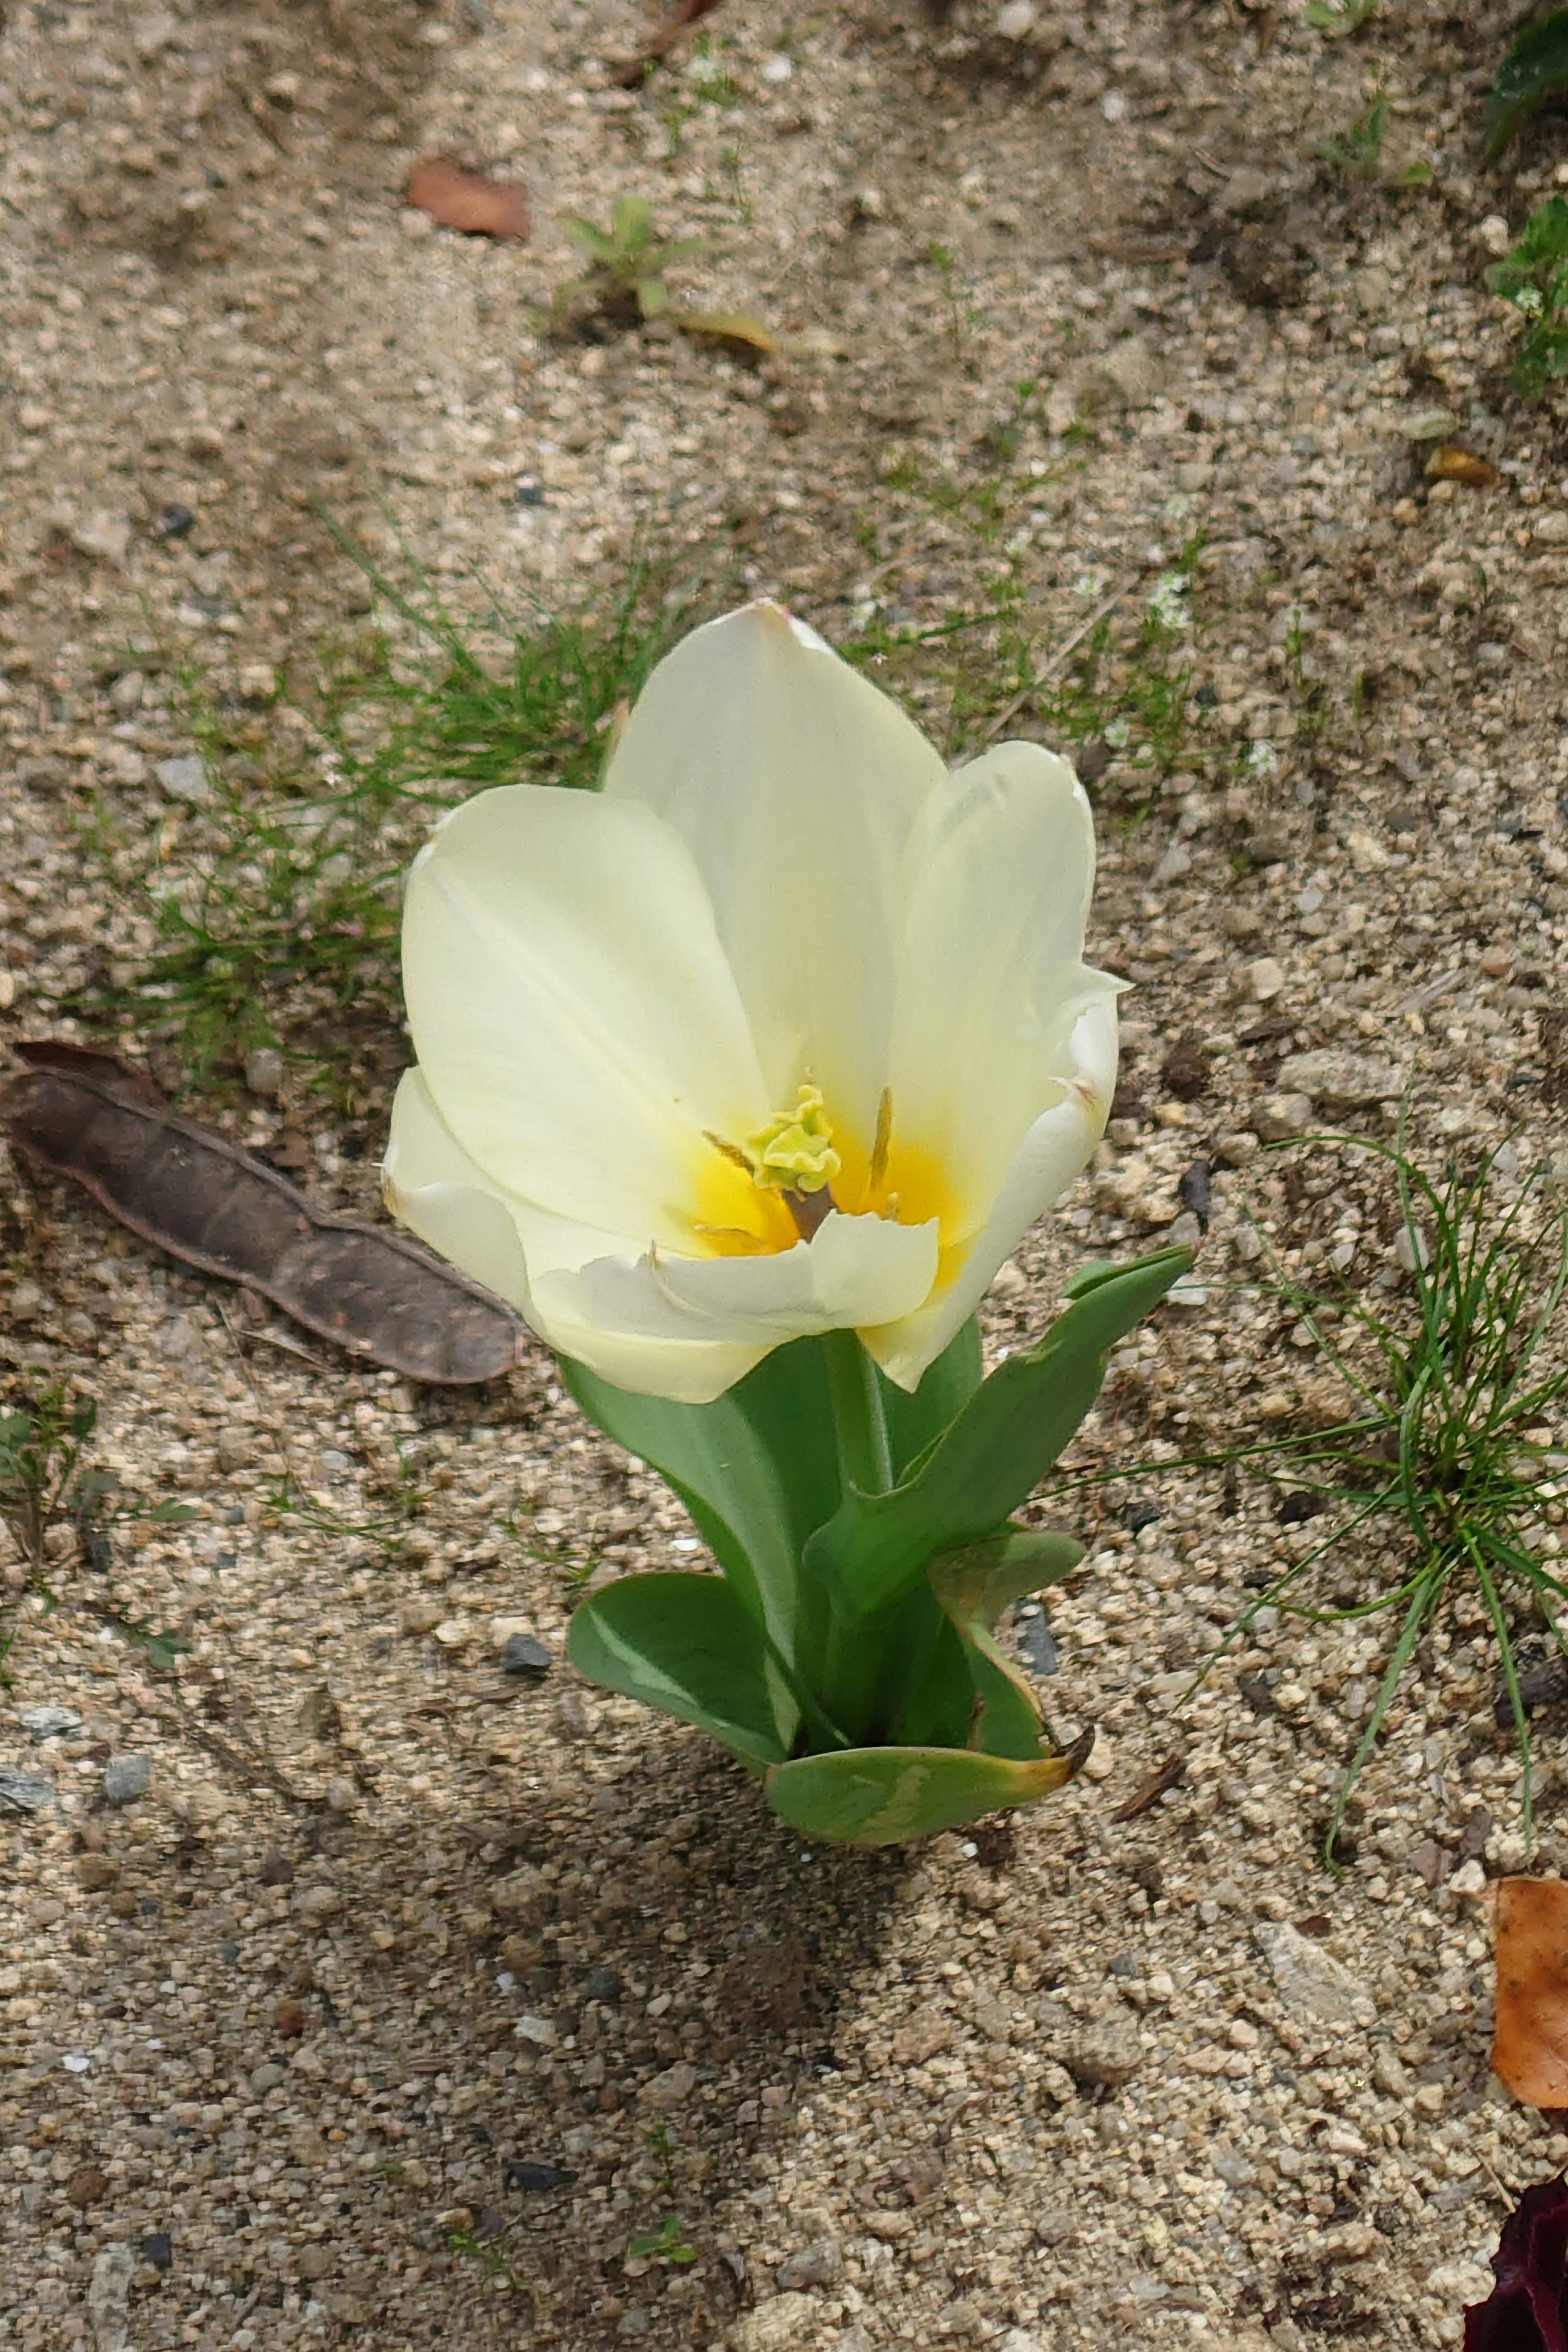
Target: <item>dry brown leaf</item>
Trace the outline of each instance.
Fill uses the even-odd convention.
[[[752,315],[742,311],[700,312],[671,310],[668,314],[671,323],[688,333],[710,338],[768,355],[777,352],[778,345],[770,331]]]
[[[1545,2109],[1568,2108],[1568,1885],[1560,1879],[1518,1876],[1499,1880],[1490,1893],[1496,1946],[1497,2017],[1491,2061],[1494,2071],[1512,2094],[1522,2102]]]
[[[31,1158],[79,1184],[132,1232],[200,1270],[256,1290],[307,1328],[358,1357],[431,1383],[459,1385],[496,1379],[520,1360],[523,1326],[505,1302],[395,1234],[321,1212],[279,1173],[222,1138],[171,1111],[150,1079],[110,1056],[56,1043],[23,1043],[15,1049],[28,1069],[0,1096],[0,1118],[13,1144]]]
[[[1495,488],[1503,478],[1498,467],[1482,457],[1456,444],[1443,443],[1436,447],[1429,457],[1425,470],[1428,478],[1452,481],[1467,487],[1484,488]]]
[[[500,182],[462,167],[447,157],[430,157],[416,165],[407,183],[405,200],[409,205],[429,214],[439,225],[462,233],[507,239],[526,239],[531,227],[526,191],[514,183]]]

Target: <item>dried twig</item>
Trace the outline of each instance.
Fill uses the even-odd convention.
[[[1038,688],[1053,677],[1098,624],[1126,599],[1136,583],[1131,580],[1100,602],[1077,629],[1056,649],[1034,677],[995,716],[981,740],[989,743]]]

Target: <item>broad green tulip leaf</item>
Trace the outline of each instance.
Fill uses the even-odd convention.
[[[758,1764],[776,1764],[786,1756],[795,1730],[795,1706],[770,1666],[757,1624],[724,1578],[692,1573],[658,1572],[622,1579],[584,1602],[572,1619],[567,1653],[579,1674],[707,1731],[738,1755]]]
[[[942,1612],[929,1626],[916,1594],[900,1615],[906,1631],[896,1646],[905,1665],[901,1695],[886,1706],[887,1737],[895,1744],[961,1746],[1033,1760],[1038,1754],[1041,1719],[1032,1685],[995,1643],[991,1633],[999,1613],[1013,1601],[1062,1580],[1082,1558],[1082,1547],[1066,1536],[1011,1528],[985,1542],[942,1554],[929,1565],[930,1588]]]
[[[1038,1530],[1011,1529],[989,1540],[941,1554],[930,1564],[931,1589],[961,1642],[978,1705],[965,1743],[989,1754],[1032,1760],[1038,1756],[1043,1719],[1031,1681],[997,1644],[993,1629],[999,1614],[1012,1601],[1063,1580],[1083,1558],[1083,1547],[1069,1537]]]
[[[902,1479],[925,1452],[942,1435],[982,1383],[983,1367],[978,1319],[971,1318],[927,1370],[912,1394],[878,1372],[878,1385],[883,1406],[895,1479]]]
[[[837,1509],[841,1496],[837,1440],[821,1340],[808,1337],[771,1352],[746,1378],[709,1405],[689,1405],[619,1390],[574,1361],[563,1360],[563,1375],[581,1409],[603,1432],[660,1472],[685,1503],[742,1601],[785,1656],[801,1664],[800,1636],[806,1627],[799,1560],[809,1536]]]
[[[1046,1475],[1091,1406],[1102,1382],[1106,1353],[1154,1306],[1192,1263],[1191,1251],[1173,1247],[1080,1280],[1071,1303],[1034,1348],[1014,1354],[986,1379],[914,1471],[887,1495],[849,1495],[807,1548],[806,1567],[824,1579],[841,1613],[861,1619],[881,1611],[916,1582],[933,1554],[990,1538]]]
[[[1562,8],[1523,27],[1495,78],[1488,100],[1484,160],[1493,163],[1536,110],[1550,99],[1568,89],[1568,8]]]
[[[1065,1785],[1081,1766],[1093,1744],[1091,1733],[1066,1754],[1026,1762],[959,1749],[928,1747],[895,1747],[843,1750],[793,1760],[767,1775],[769,1802],[781,1818],[806,1836],[871,1846],[897,1843],[968,1822],[998,1809],[1032,1801]]]

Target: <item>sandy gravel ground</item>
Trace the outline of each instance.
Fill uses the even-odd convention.
[[[1289,1180],[1258,1141],[1322,1122],[1386,1138],[1401,1100],[1431,1161],[1502,1139],[1563,1171],[1568,475],[1558,430],[1508,391],[1509,326],[1479,273],[1556,177],[1562,127],[1542,123],[1494,177],[1476,164],[1478,109],[1512,10],[1389,0],[1366,37],[1327,44],[1288,5],[729,7],[639,91],[609,79],[648,28],[630,4],[13,0],[0,14],[0,1035],[84,1034],[57,999],[150,952],[153,913],[132,881],[151,837],[174,886],[203,853],[202,821],[159,773],[193,750],[181,679],[237,711],[370,602],[311,501],[386,546],[387,516],[460,604],[476,563],[503,593],[612,593],[639,540],[740,589],[778,591],[837,639],[982,610],[1000,584],[1047,653],[1120,591],[1123,673],[1150,595],[1185,603],[1195,695],[1168,780],[1114,726],[1091,739],[1108,823],[1094,952],[1131,979],[1123,1091],[1100,1162],[1006,1274],[987,1316],[994,1348],[1037,1330],[1079,1254],[1145,1244],[1181,1216],[1183,1171],[1214,1160],[1214,1218],[1194,1287],[1122,1351],[1085,1444],[1089,1467],[1229,1445],[1334,1406],[1314,1353],[1252,1289],[1251,1213],[1290,1263],[1336,1262],[1398,1294],[1386,1185],[1343,1154]],[[235,1338],[234,1303],[16,1169],[0,1185],[0,1351],[18,1382],[68,1375],[100,1402],[99,1459],[133,1496],[188,1501],[192,1522],[120,1534],[107,1571],[59,1556],[55,1613],[27,1604],[0,1714],[0,1760],[52,1784],[49,1805],[0,1811],[0,2313],[22,2352],[332,2345],[868,2348],[1452,2345],[1511,2194],[1568,2156],[1568,2140],[1491,2081],[1484,1877],[1521,1860],[1518,1775],[1481,1612],[1464,1602],[1421,1651],[1363,1787],[1350,1863],[1335,1879],[1315,1848],[1382,1657],[1379,1631],[1261,1619],[1192,1702],[1191,1664],[1311,1531],[1282,1526],[1266,1493],[1183,1472],[1089,1495],[1089,1569],[1052,1608],[1058,1728],[1101,1727],[1089,1776],[1026,1818],[880,1857],[804,1851],[703,1742],[575,1684],[559,1652],[582,1580],[697,1555],[681,1512],[577,1421],[542,1352],[497,1391],[456,1399]],[[551,341],[542,313],[575,266],[555,222],[632,192],[711,244],[685,282],[779,329],[783,353],[762,369],[676,336]],[[398,1034],[378,1001],[323,1095],[321,1028],[292,1037],[279,1099],[219,1071],[192,1106],[262,1147],[289,1139],[323,1202],[368,1207]],[[458,240],[399,205],[409,163],[432,149],[520,175],[538,215],[527,247]],[[1426,156],[1436,184],[1407,195],[1349,184],[1316,160],[1383,85],[1390,164]],[[938,656],[901,656],[896,680],[950,741],[974,726]],[[1568,1757],[1549,1711],[1538,1721],[1545,1860],[1564,1864]],[[190,1636],[181,1673],[161,1675],[100,1621],[104,1604]],[[1426,482],[1423,459],[1445,432],[1500,468],[1494,488]],[[1345,1556],[1344,1599],[1400,1570],[1394,1536]],[[1134,1821],[1115,1812],[1173,1750],[1184,1779]],[[500,1671],[515,1631],[552,1653],[542,1681]],[[1201,530],[1190,590],[1157,588]],[[997,640],[969,635],[970,694]],[[19,1709],[77,1718],[36,1739]]]

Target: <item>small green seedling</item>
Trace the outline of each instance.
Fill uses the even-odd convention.
[[[1551,384],[1568,375],[1568,200],[1555,194],[1533,212],[1510,254],[1486,270],[1489,289],[1512,304],[1531,324],[1515,357],[1513,373],[1516,387],[1527,399],[1541,399]]]
[[[1568,89],[1568,6],[1523,26],[1493,82],[1488,103],[1485,162],[1494,163],[1541,106]]]
[[[768,354],[776,349],[774,339],[762,323],[744,311],[700,311],[674,308],[665,278],[677,263],[706,248],[704,238],[663,239],[657,233],[647,199],[628,196],[616,201],[607,231],[578,215],[564,215],[561,226],[591,265],[586,276],[558,289],[554,302],[558,312],[587,298],[599,317],[613,326],[626,329],[663,318],[686,333]]]
[[[624,196],[614,204],[608,230],[599,228],[582,215],[565,215],[561,223],[565,235],[591,265],[587,276],[559,289],[557,305],[589,297],[602,313],[616,323],[629,325],[665,316],[671,307],[666,275],[679,262],[703,249],[705,241],[696,237],[664,239],[655,230],[650,204],[642,197]]]
[[[682,2223],[676,2214],[668,2214],[658,2231],[637,2236],[628,2242],[628,2253],[635,2258],[661,2260],[679,2265],[688,2265],[697,2260],[697,2251],[686,2239]]]
[[[1380,91],[1367,110],[1352,121],[1342,135],[1316,142],[1315,152],[1346,180],[1365,186],[1377,185],[1388,191],[1411,190],[1430,185],[1434,175],[1430,163],[1419,157],[1391,170],[1383,166],[1390,109],[1386,97]]]
[[[1338,37],[1353,33],[1371,21],[1376,13],[1380,0],[1310,0],[1305,15],[1308,25],[1330,37]]]

